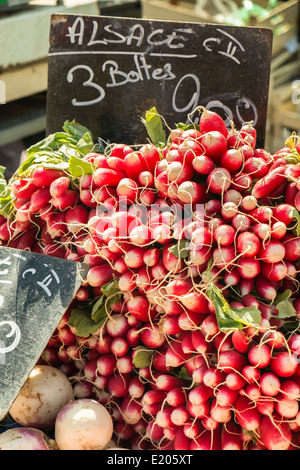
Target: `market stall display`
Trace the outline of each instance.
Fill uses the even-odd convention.
[[[50,364],[66,374],[73,386],[75,404],[85,400],[95,400],[107,409],[113,422],[113,439],[118,447],[151,450],[254,449],[285,450],[299,447],[299,301],[298,297],[299,229],[299,141],[294,135],[275,155],[257,147],[255,129],[247,122],[241,129],[227,129],[220,115],[200,107],[193,112],[200,115],[199,124],[181,125],[165,130],[163,121],[153,107],[142,119],[152,139],[136,150],[127,143],[109,145],[104,152],[97,149],[87,129],[74,123],[65,123],[64,132],[57,132],[29,150],[29,157],[6,187],[6,199],[1,199],[2,221],[0,232],[2,245],[32,251],[84,262],[90,266],[86,278],[40,358],[40,364]],[[42,190],[46,196],[38,204],[35,195]],[[35,237],[24,242],[29,230],[34,230]]]
[[[58,277],[44,277],[41,288],[52,288],[62,302],[53,315],[56,323],[41,336],[19,332],[14,352],[30,357],[20,340],[25,338],[29,353],[40,351],[31,371],[19,383],[19,389],[1,422],[0,449],[168,451],[223,450],[298,450],[300,445],[299,293],[300,225],[300,138],[294,133],[272,154],[264,146],[271,53],[271,31],[265,29],[117,18],[53,15],[50,35],[47,137],[27,148],[26,157],[8,182],[1,167],[0,224],[1,283],[6,284],[10,255],[21,261],[38,257],[44,266],[57,262],[63,270]],[[16,303],[5,310],[6,296],[0,295],[0,309],[15,315],[23,304],[22,316],[37,323],[35,306],[45,320],[49,311],[41,305],[39,291],[30,289],[30,277],[37,269],[28,265],[25,274],[19,261],[20,277],[27,282],[25,290],[18,281],[15,287]],[[14,375],[12,351],[5,347],[17,330],[7,331],[1,322],[0,367]],[[68,264],[83,275],[72,291]]]

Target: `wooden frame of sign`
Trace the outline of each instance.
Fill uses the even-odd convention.
[[[252,27],[239,27],[220,25],[99,16],[65,15],[55,14],[51,19],[48,74],[47,117],[47,134],[59,131],[66,120],[75,120],[89,128],[96,140],[100,138],[109,143],[144,144],[147,136],[141,120],[147,110],[155,106],[169,128],[180,122],[186,122],[188,115],[196,124],[199,117],[194,110],[199,106],[219,112],[229,125],[231,120],[238,129],[245,122],[253,121],[257,131],[259,147],[264,144],[267,115],[273,34],[271,30]]]

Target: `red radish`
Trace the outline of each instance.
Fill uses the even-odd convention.
[[[271,226],[271,236],[273,239],[280,240],[286,235],[287,229],[287,225],[282,222],[279,221],[274,223]]]
[[[238,373],[233,371],[233,372],[228,373],[226,376],[225,382],[228,388],[232,390],[239,390],[243,388],[246,384],[246,382],[242,376]]]
[[[194,158],[192,162],[192,166],[194,170],[198,173],[202,175],[207,175],[213,170],[215,165],[213,159],[206,155],[199,155]]]
[[[200,421],[192,421],[194,422],[184,424],[183,428],[183,432],[187,438],[192,439],[193,439],[200,435],[202,428]]]
[[[253,179],[252,178],[249,174],[239,171],[231,176],[231,189],[234,189],[240,192],[242,195],[246,193],[251,187],[253,183]]]
[[[294,375],[297,369],[298,365],[298,361],[296,357],[291,352],[287,351],[282,351],[273,356],[270,363],[270,367],[272,371],[280,377],[290,377]]]
[[[60,210],[65,210],[76,205],[78,198],[78,193],[77,191],[72,189],[68,189],[65,193],[60,196],[54,197],[49,201],[53,204],[54,208],[55,207]]]
[[[138,183],[144,188],[150,187],[153,188],[154,186],[154,174],[149,171],[144,171],[139,175],[138,179]]]
[[[126,423],[130,425],[137,424],[140,420],[142,416],[142,408],[140,404],[135,400],[132,400],[132,397],[128,396],[125,396],[122,400],[120,408],[121,414],[122,412],[122,417]]]
[[[230,450],[228,451],[237,450],[243,450],[243,447],[242,442],[240,438],[240,431],[237,425],[233,422],[229,422],[223,426],[221,436],[221,450]]]
[[[299,398],[300,391],[300,387],[298,383],[293,380],[289,379],[285,380],[283,380],[281,384],[281,392],[282,396],[287,398],[290,400],[294,400]]]
[[[254,402],[253,402],[246,397],[239,395],[234,404],[235,416],[237,421],[241,427],[248,431],[255,431],[259,429],[261,417],[255,406]]]
[[[240,234],[237,237],[236,243],[237,249],[243,256],[247,258],[251,258],[257,255],[260,249],[260,241],[258,237],[253,233],[251,232],[245,231]]]
[[[204,384],[199,384],[191,390],[188,394],[188,399],[191,404],[196,406],[204,404],[208,399],[212,397],[214,393],[212,388],[208,387]]]
[[[215,397],[216,395],[216,402],[219,406],[223,407],[227,407],[233,405],[238,395],[238,391],[230,389],[225,385],[220,385],[216,390]]]
[[[248,122],[243,124],[240,131],[242,137],[243,136],[247,136],[249,135],[253,137],[253,147],[255,147],[256,143],[257,133],[255,128],[253,124],[253,122]]]
[[[121,398],[119,397],[124,397],[128,395],[128,388],[130,381],[130,374],[122,374],[115,373],[115,374],[111,376],[108,382],[107,386],[107,390],[110,392],[111,396]]]
[[[189,372],[189,376],[190,374],[192,378],[194,384],[199,384],[203,383],[204,373],[207,371],[208,367],[206,363],[204,361],[204,363],[198,366],[196,364],[195,366],[191,372]]]
[[[218,427],[217,429],[213,431],[207,430],[203,431],[198,437],[191,441],[190,448],[191,451],[198,450],[202,450],[207,451],[212,450],[220,450],[221,445],[220,442],[220,431]]]
[[[220,167],[216,168],[215,168],[208,174],[207,179],[207,186],[210,191],[214,194],[222,194],[229,189],[229,188],[231,184],[231,175],[229,171],[225,168]]]
[[[212,111],[202,108],[202,114],[199,122],[200,130],[202,133],[206,133],[212,131],[217,131],[224,135],[226,138],[228,135],[228,131],[224,121],[223,120],[218,114]]]
[[[204,372],[203,379],[203,383],[207,386],[212,388],[216,388],[217,386],[223,382],[226,376],[225,373],[218,369],[214,367],[208,369]]]
[[[180,427],[176,429],[176,432],[174,438],[174,450],[184,450],[186,451],[190,449],[190,442],[191,442],[190,438],[185,435],[183,431],[182,427]]]
[[[140,247],[134,247],[134,248],[127,250],[124,257],[124,261],[129,268],[139,268],[143,266],[144,264],[143,260],[143,256],[145,251],[144,248]]]
[[[205,336],[207,341],[211,339],[219,333],[219,329],[217,319],[215,313],[211,313],[205,317],[201,324],[201,330]]]
[[[286,253],[284,244],[282,242],[275,240],[271,240],[263,246],[261,246],[259,251],[258,256],[261,260],[262,261],[266,263],[276,263],[284,259],[285,257],[285,253]]]
[[[127,301],[127,306],[129,313],[135,317],[136,318],[146,323],[148,323],[148,322],[150,318],[154,318],[156,314],[155,313],[152,309],[150,304],[146,297],[142,296],[137,296],[133,297]]]
[[[253,186],[251,194],[257,198],[261,198],[268,195],[282,183],[286,179],[285,172],[285,167],[281,166],[273,169],[266,175],[257,181]]]
[[[264,446],[269,450],[287,450],[290,446],[292,438],[292,434],[290,429],[288,423],[281,421],[283,420],[279,417],[276,419],[275,417],[263,416],[261,419],[259,430],[260,434],[260,439]]]
[[[258,293],[263,299],[269,300],[273,301],[275,298],[277,294],[276,286],[270,281],[261,275],[256,278],[255,282],[255,286]]]
[[[249,361],[253,366],[261,369],[266,367],[270,364],[272,356],[272,351],[268,345],[266,344],[258,344],[251,347],[248,353],[248,359]]]
[[[291,204],[283,203],[282,203],[273,208],[273,214],[274,220],[282,222],[287,226],[293,222],[295,213],[295,209]]]
[[[123,159],[118,157],[113,156],[109,156],[111,157],[107,158],[107,164],[109,168],[119,171],[124,171],[124,163]]]
[[[20,178],[22,179],[17,179],[12,182],[11,187],[11,191],[13,196],[17,198],[30,198],[34,192],[40,187],[33,183],[32,179],[26,178]]]
[[[156,351],[153,355],[151,359],[151,365],[154,370],[158,372],[164,372],[162,373],[168,372],[172,369],[166,365],[166,357],[167,351]]]
[[[215,232],[214,233],[214,238],[217,243],[223,246],[228,246],[233,244],[235,239],[236,232],[234,228],[230,225],[224,224],[216,228]]]
[[[232,341],[234,346],[237,351],[243,354],[248,352],[248,351],[250,347],[250,341],[242,330],[235,330],[232,334]]]
[[[201,145],[204,149],[206,155],[213,160],[214,163],[219,163],[222,156],[227,150],[227,142],[226,138],[223,133],[217,130],[213,130],[206,132],[201,135],[200,140]]]
[[[184,203],[189,204],[204,202],[205,197],[206,193],[205,187],[201,185],[198,183],[191,181],[185,181],[179,185],[177,193],[177,197]]]
[[[182,141],[178,146],[178,154],[181,159],[182,162],[191,165],[195,157],[203,154],[203,151],[201,146],[197,141],[193,139],[187,138]]]
[[[191,403],[188,399],[187,403],[187,407],[192,417],[198,419],[202,419],[205,417],[209,416],[211,407],[209,400],[207,400],[200,404],[195,404]]]
[[[268,399],[264,396],[262,396],[262,398],[257,400],[256,403],[257,410],[258,410],[261,415],[271,416],[274,411],[275,405],[275,400],[272,398]]]
[[[268,173],[269,169],[269,167],[265,159],[260,157],[257,157],[253,156],[246,160],[246,161],[243,166],[243,171],[253,177],[253,179],[256,179],[264,177]]]
[[[191,281],[187,279],[175,279],[171,281],[165,286],[165,289],[168,296],[174,296],[175,300],[185,294],[189,293],[192,289],[193,285]]]
[[[140,245],[143,246],[149,244],[151,241],[151,232],[149,228],[143,225],[141,225],[133,228],[129,233],[129,238],[132,243],[136,245]],[[146,254],[144,250],[143,255]]]
[[[126,176],[124,172],[122,172],[108,168],[98,168],[94,171],[93,176],[93,181],[96,186],[100,187],[104,186],[108,186],[117,187],[120,181]]]
[[[291,419],[295,418],[299,411],[299,408],[298,399],[290,399],[285,397],[285,396],[280,395],[276,397],[275,406],[275,410],[278,414],[280,416],[285,419]]]
[[[157,164],[160,160],[160,156],[157,148],[152,144],[144,144],[139,150],[139,155],[142,163],[146,166],[147,170],[153,173],[155,170]]]
[[[181,387],[175,387],[167,391],[166,399],[165,399],[169,406],[174,408],[178,406],[180,406],[186,403],[186,394],[185,390]]]
[[[116,188],[116,192],[120,200],[128,205],[133,203],[136,202],[139,194],[139,190],[138,185],[133,179],[127,177],[120,180]]]
[[[232,407],[230,406],[220,406],[215,399],[211,404],[210,415],[210,417],[214,420],[219,423],[223,423],[224,424],[230,422],[232,419]]]
[[[31,175],[31,180],[34,185],[40,187],[46,186],[50,186],[51,183],[58,178],[62,176],[66,176],[63,170],[48,168],[44,168],[40,166],[34,169]]]
[[[87,281],[91,286],[95,287],[99,287],[104,285],[110,281],[112,279],[113,269],[108,263],[104,265],[95,266],[91,268],[90,269],[87,274]]]
[[[242,368],[241,372],[244,379],[249,383],[254,383],[258,381],[260,379],[261,373],[260,369],[251,365],[246,365]]]
[[[66,190],[69,189],[70,183],[70,179],[66,176],[61,176],[52,181],[49,187],[50,194],[52,197],[56,197],[60,196],[65,193]]]
[[[184,364],[187,359],[188,359],[189,355],[183,351],[181,343],[179,341],[173,340],[175,341],[171,342],[166,352],[166,363],[167,367],[178,367]]]
[[[31,196],[30,200],[29,211],[32,213],[36,213],[46,204],[50,201],[51,197],[50,190],[49,192],[49,187],[44,187],[37,189]]]
[[[284,346],[285,346],[286,342],[284,334],[282,332],[275,330],[271,331],[269,331],[265,336],[266,344],[272,349],[279,349]]]
[[[243,257],[238,259],[237,270],[242,279],[250,280],[255,278],[259,275],[261,268],[260,261],[255,258],[247,258]]]
[[[194,172],[193,173],[193,168],[192,166],[185,163],[174,161],[175,162],[170,162],[166,170],[169,181],[177,183],[178,185],[186,181],[190,180],[193,176]]]
[[[124,356],[128,353],[129,347],[129,345],[125,338],[114,338],[111,344],[111,351],[117,358]]]
[[[199,313],[199,314],[208,312],[208,301],[204,294],[195,292],[191,292],[191,293],[183,295],[182,295],[180,299],[182,304],[189,310],[193,312]]]
[[[288,273],[287,267],[285,263],[282,261],[278,261],[280,262],[270,263],[261,263],[261,274],[267,279],[271,281],[280,281],[286,277]]]
[[[98,372],[101,376],[110,376],[114,373],[116,366],[116,359],[114,355],[110,353],[106,354],[104,354],[99,357],[97,361],[97,374],[98,376]]]
[[[242,202],[242,206],[245,211],[249,211],[254,210],[257,206],[257,200],[254,196],[250,195],[247,195],[243,197]]]
[[[78,205],[78,206],[68,209],[66,213],[65,222],[66,220],[68,230],[73,233],[77,233],[83,226],[85,226],[88,220],[88,211],[86,207],[82,205]]]
[[[285,250],[285,258],[284,256],[285,261],[288,261],[293,262],[298,260],[300,255],[300,237],[288,234],[281,240],[284,246]]]
[[[247,363],[247,360],[245,356],[237,351],[233,350],[229,350],[227,351],[223,351],[219,354],[218,363],[218,367],[226,373],[235,372],[233,371],[241,372],[244,367]]]
[[[219,424],[214,418],[210,417],[206,417],[201,420],[201,422],[202,424],[205,429],[212,431],[218,428]]]
[[[220,162],[220,166],[227,169],[230,173],[234,173],[242,167],[244,158],[243,153],[239,150],[241,149],[229,149],[225,151],[221,157]]]
[[[213,261],[213,265],[220,269],[225,268],[229,269],[231,265],[234,261],[236,256],[235,247],[233,243],[232,245],[226,246],[220,246],[214,249],[212,255]]]
[[[168,407],[161,409],[157,414],[155,420],[156,424],[161,427],[164,428],[172,427],[173,423],[171,419],[171,416],[173,409],[172,407]]]
[[[136,399],[140,398],[144,395],[145,389],[145,385],[138,376],[132,376],[130,380],[128,386],[128,395],[133,398],[137,398]]]
[[[177,321],[179,326],[181,330],[190,332],[195,329],[199,328],[200,323],[203,321],[203,315],[192,311],[186,310],[179,314]]]
[[[165,342],[166,340],[164,335],[161,331],[159,326],[156,324],[151,325],[150,323],[146,323],[141,331],[140,336],[141,341],[145,346],[150,348],[153,349],[157,349],[161,347]]]
[[[300,353],[300,335],[298,334],[293,334],[288,340],[288,346],[291,352],[292,353],[296,353],[294,354],[299,355]]]

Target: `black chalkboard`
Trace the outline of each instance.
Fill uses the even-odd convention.
[[[66,311],[86,274],[87,269],[85,265],[64,259],[56,258],[11,248],[0,247],[0,421],[4,418],[48,342],[56,327]]]
[[[105,141],[130,144],[145,143],[146,131],[140,119],[154,105],[170,127],[177,123],[186,121],[187,115],[200,105],[220,113],[225,119],[227,115],[239,129],[242,122],[254,121],[258,135],[258,145],[264,145],[266,125],[273,32],[268,29],[207,24],[101,16],[90,16],[55,14],[51,19],[48,74],[47,115],[47,134],[58,131],[66,120],[75,119],[90,129],[96,139],[100,137]]]

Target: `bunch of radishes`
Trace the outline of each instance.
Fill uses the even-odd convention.
[[[200,108],[199,124],[180,125],[170,131],[164,142],[156,141],[137,147],[121,144],[110,145],[101,151],[95,147],[82,154],[72,147],[69,153],[59,145],[42,159],[41,153],[12,178],[3,194],[0,239],[4,245],[83,262],[89,265],[89,271],[73,302],[55,331],[40,361],[58,367],[70,378],[76,398],[95,398],[107,407],[114,421],[114,431],[118,444],[133,449],[164,449],[187,450],[216,449],[287,449],[300,447],[300,377],[299,288],[300,230],[299,226],[300,190],[300,147],[296,135],[287,141],[287,146],[272,155],[256,145],[256,132],[250,122],[238,130],[233,126],[228,130],[222,118],[216,113]]]

